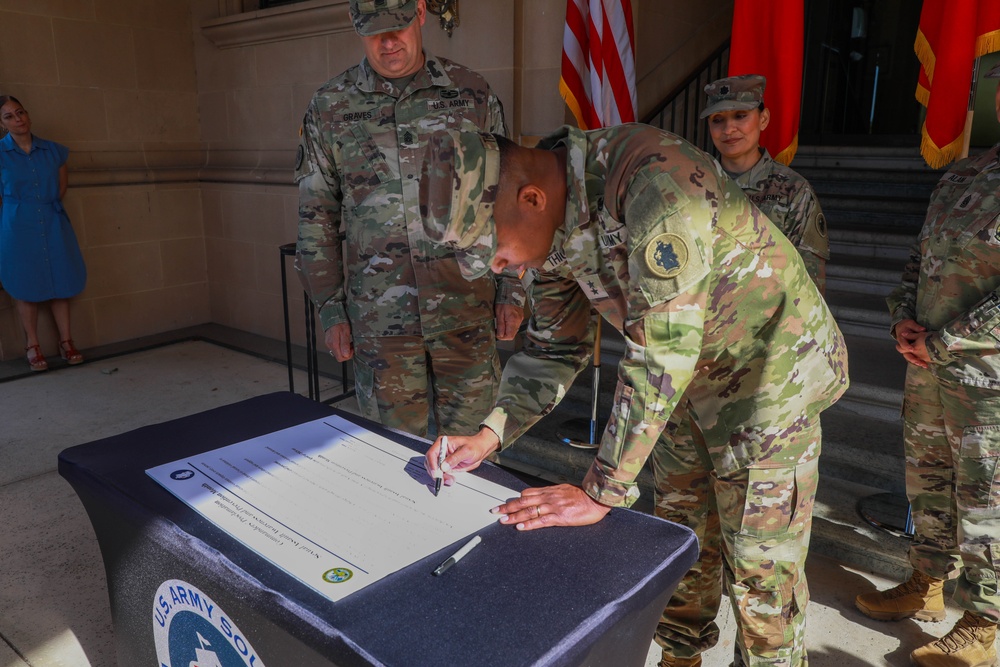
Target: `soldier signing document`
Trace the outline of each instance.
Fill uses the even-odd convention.
[[[532,313],[523,350],[507,361],[495,407],[475,435],[449,435],[445,483],[513,442],[554,407],[590,358],[595,331],[591,307],[622,331],[626,344],[612,411],[596,457],[581,487],[566,484],[530,489],[496,509],[501,522],[522,530],[598,523],[613,507],[629,507],[639,495],[636,478],[648,458],[653,461],[658,515],[690,525],[701,541],[701,559],[681,582],[656,633],[665,665],[700,665],[702,652],[718,641],[717,615],[724,575],[738,623],[740,656],[750,664],[805,665],[804,616],[808,595],[804,572],[820,451],[820,414],[847,389],[847,353],[842,335],[794,247],[751,203],[713,159],[675,135],[642,125],[630,124],[587,132],[565,126],[530,150],[490,134],[447,132],[433,137],[423,169],[420,200],[428,237],[455,250],[464,275],[471,279],[491,271],[535,269],[529,292]],[[685,422],[688,436],[675,441],[666,423],[672,414]],[[424,465],[436,470],[440,437],[428,452]]]

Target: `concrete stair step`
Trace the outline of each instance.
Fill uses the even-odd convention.
[[[916,174],[921,174],[931,171],[920,157],[914,158],[908,155],[889,156],[835,155],[818,155],[808,156],[797,154],[791,167],[800,173],[810,172],[812,170],[849,170],[887,172],[912,172]]]
[[[902,439],[903,429],[897,405],[894,421],[887,421],[855,411],[853,402],[846,397],[822,414],[823,446],[820,467],[821,475],[861,483],[886,491],[905,493],[905,477],[903,443]]]
[[[875,339],[884,339],[889,328],[890,320],[885,304],[884,298],[879,295],[837,290],[839,284],[829,281],[826,296],[827,302],[842,332],[847,336],[857,336]]]
[[[862,195],[855,193],[843,195],[837,195],[831,194],[820,198],[824,213],[828,213],[835,211],[855,211],[867,214],[874,213],[913,216],[923,217],[926,213],[928,201],[919,199],[901,199],[881,197],[876,195]]]
[[[887,200],[905,202],[915,202],[926,208],[935,183],[914,183],[908,180],[901,179],[897,181],[879,178],[871,180],[832,180],[828,177],[817,179],[808,179],[821,203],[825,204],[829,198],[854,196],[865,197],[883,197]]]
[[[940,178],[943,172],[931,170],[924,171],[912,169],[873,169],[857,168],[853,169],[834,166],[815,167],[811,166],[795,166],[796,171],[806,178],[815,188],[817,183],[850,183],[859,184],[878,183],[910,185],[927,189],[928,194]]]
[[[882,493],[880,489],[850,481],[828,477],[821,474],[814,512],[810,552],[823,555],[852,566],[874,572],[896,581],[905,580],[911,570],[907,557],[910,541],[905,538],[894,536],[872,526],[859,516],[857,506],[859,501],[875,494]]]
[[[849,146],[800,146],[791,167],[801,173],[812,168],[855,170],[899,171],[924,173],[936,171],[929,168],[923,160],[917,146],[895,147]]]
[[[828,285],[833,289],[885,296],[900,283],[900,279],[905,262],[901,259],[891,258],[873,259],[861,256],[844,255],[833,257],[826,267]],[[834,282],[839,283],[835,288]]]
[[[868,229],[837,228],[829,230],[829,234],[832,258],[832,262],[842,261],[844,257],[865,257],[878,260],[891,259],[898,260],[903,264],[909,257],[910,249],[916,238],[913,234],[908,233],[875,231]]]
[[[905,360],[895,350],[895,342],[888,334],[887,326],[881,337],[876,339],[845,334],[845,338],[849,355],[849,369],[852,388],[872,387],[870,399],[883,403],[895,405],[897,414],[890,419],[894,420],[898,416],[907,364]]]
[[[926,212],[926,206],[918,213],[853,210],[835,208],[828,208],[824,202],[824,211],[830,229],[869,229],[873,231],[889,231],[897,233],[909,233],[915,238],[919,232],[924,220]]]
[[[915,142],[909,141],[903,144],[891,145],[875,145],[867,143],[852,145],[845,144],[841,145],[826,144],[822,145],[801,145],[796,154],[796,158],[818,157],[840,158],[838,157],[858,158],[903,157],[918,161],[923,164],[919,151],[919,145]]]

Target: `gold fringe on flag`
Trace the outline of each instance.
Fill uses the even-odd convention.
[[[561,77],[559,85],[560,93],[570,111],[576,119],[578,127],[582,129],[587,130],[586,124],[584,120],[584,116],[580,105],[576,98]]]
[[[797,132],[788,146],[782,150],[775,156],[772,159],[787,166],[791,163],[794,158],[798,148],[799,143],[798,136]]]
[[[933,49],[922,32],[918,28],[914,46],[914,50],[917,57],[927,75],[928,81],[932,84],[936,58]]]
[[[925,122],[921,132],[922,136],[920,150],[925,161],[932,169],[940,169],[960,157],[963,148],[964,140],[964,135],[960,134],[955,140],[943,147],[938,147],[928,134]]]
[[[916,89],[915,93],[915,97],[918,102],[925,107],[927,107],[929,103],[929,99],[930,91],[918,83]]]
[[[975,52],[977,58],[1000,50],[1000,30],[985,33],[977,37]]]

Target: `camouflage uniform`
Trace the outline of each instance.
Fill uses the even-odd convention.
[[[887,299],[894,327],[903,319],[913,319],[933,333],[925,340],[931,361],[928,369],[908,365],[903,413],[907,490],[912,507],[915,537],[910,549],[910,561],[915,569],[937,579],[958,577],[955,599],[962,608],[1000,622],[1000,596],[996,587],[1000,554],[1000,468],[1000,325],[1000,144],[981,156],[960,161],[940,180],[931,198],[926,220],[898,287]]]
[[[713,644],[718,632],[713,621],[721,596],[720,568],[725,570],[737,619],[752,661],[786,665],[805,664],[804,613],[808,595],[802,568],[807,550],[819,452],[819,413],[834,402],[847,387],[847,358],[843,337],[792,246],[758,211],[712,159],[677,136],[632,123],[589,132],[565,128],[538,144],[541,149],[567,148],[568,198],[565,224],[556,232],[551,253],[528,290],[533,311],[524,350],[507,361],[497,406],[485,421],[506,447],[552,409],[590,357],[595,329],[591,307],[624,332],[626,342],[612,414],[583,488],[593,498],[609,506],[630,506],[639,495],[635,479],[651,454],[661,493],[676,494],[667,481],[684,475],[683,498],[696,516],[669,514],[670,518],[702,523],[703,559],[684,579],[657,634],[667,652],[680,657],[695,655]],[[664,428],[675,406],[685,408],[698,438],[675,446]],[[445,241],[461,238],[490,241],[490,233],[438,234]],[[483,178],[478,164],[458,169],[474,172],[472,180]],[[673,610],[710,609],[712,614],[673,613]]]
[[[812,279],[822,293],[825,288],[825,264],[830,256],[826,221],[814,192],[807,180],[790,168],[773,160],[765,148],[760,148],[762,157],[752,168],[740,174],[728,173],[744,191],[749,199],[776,225],[798,250]]]
[[[494,402],[500,364],[495,346],[494,303],[524,305],[524,292],[518,280],[487,277],[471,282],[463,280],[452,252],[427,242],[418,206],[418,175],[430,132],[443,129],[504,131],[502,107],[483,77],[452,61],[427,55],[425,63],[403,90],[374,71],[366,60],[326,83],[314,96],[305,115],[296,169],[300,214],[297,266],[306,289],[317,306],[323,329],[349,321],[355,350],[354,369],[359,402],[364,416],[417,435],[426,435],[429,395],[433,391],[435,417],[439,428],[460,429],[475,427]]]

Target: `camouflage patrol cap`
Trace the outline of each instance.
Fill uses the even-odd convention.
[[[468,280],[474,280],[488,273],[497,250],[497,243],[493,211],[499,177],[500,156],[496,140],[491,134],[450,130],[431,135],[420,177],[420,209],[426,234],[432,242],[453,248],[463,276]]]
[[[350,0],[350,14],[357,33],[363,36],[369,36],[405,28],[412,23],[417,13],[417,0]]]
[[[986,78],[1000,78],[1000,63],[995,64],[984,76]]]
[[[765,77],[760,75],[741,75],[717,80],[705,86],[704,90],[708,97],[707,107],[699,114],[702,120],[715,113],[733,110],[749,110],[758,108],[762,101],[766,82]]]

